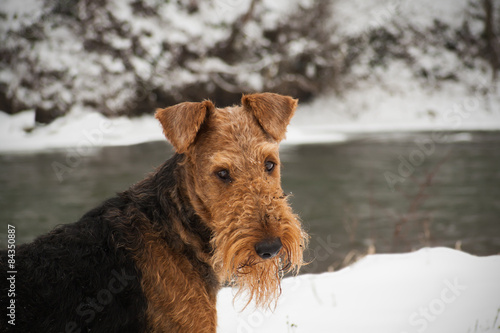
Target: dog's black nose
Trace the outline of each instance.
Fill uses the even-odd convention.
[[[278,254],[282,247],[282,243],[280,239],[281,238],[270,238],[272,239],[267,239],[256,244],[255,246],[255,250],[258,255],[263,259],[270,259],[274,257]]]

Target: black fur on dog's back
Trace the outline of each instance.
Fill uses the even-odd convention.
[[[142,246],[139,224],[146,220],[154,224],[172,209],[169,202],[160,204],[169,198],[162,197],[172,188],[176,186],[173,174],[181,156],[176,155],[148,177],[117,196],[106,201],[100,206],[88,212],[76,223],[59,226],[49,233],[39,237],[30,243],[17,246],[15,256],[15,297],[8,297],[10,285],[7,264],[8,260],[7,251],[0,251],[0,305],[3,310],[0,319],[0,332],[34,332],[38,333],[57,332],[142,332],[147,330],[146,315],[146,300],[141,285],[141,274],[135,262],[134,251]],[[11,319],[6,314],[11,299],[15,299],[15,327],[7,322]]]
[[[32,243],[20,245],[16,248],[15,285],[15,327],[6,322],[11,319],[3,314],[0,321],[0,327],[7,332],[136,332],[144,330],[144,315],[146,303],[140,284],[140,276],[130,255],[123,246],[119,230],[111,227],[112,222],[106,218],[106,213],[111,209],[124,209],[127,204],[125,198],[116,197],[85,214],[77,223],[60,226],[48,234],[38,238]],[[10,300],[7,296],[9,287],[7,279],[7,253],[1,251],[1,306],[4,313]]]

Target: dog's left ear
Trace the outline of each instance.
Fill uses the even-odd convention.
[[[258,121],[261,127],[275,140],[279,142],[285,138],[286,129],[294,113],[298,103],[298,100],[290,97],[272,93],[260,93],[256,94],[244,95],[241,101],[244,108],[252,112]]]
[[[162,109],[157,109],[155,115],[163,127],[163,131],[166,137],[174,147],[177,153],[181,154],[185,152],[188,148],[195,140],[197,134],[200,128],[210,111],[214,109],[215,107],[211,101],[207,100],[199,103],[191,102],[186,102]]]

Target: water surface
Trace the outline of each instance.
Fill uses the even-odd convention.
[[[425,246],[459,247],[468,252],[479,255],[500,254],[500,132],[476,132],[471,133],[451,133],[445,143],[436,143],[431,133],[358,135],[347,143],[285,146],[281,150],[283,189],[291,195],[290,202],[312,237],[307,257],[311,263],[302,271],[316,272],[340,268],[368,252],[386,253],[411,251]],[[7,223],[15,225],[18,244],[29,241],[57,225],[76,221],[89,209],[140,180],[173,153],[166,142],[157,142],[131,146],[101,148],[81,155],[75,149],[33,154],[0,154],[0,219],[2,225],[0,246],[5,247]]]

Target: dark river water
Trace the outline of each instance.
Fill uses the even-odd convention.
[[[500,253],[500,132],[473,132],[469,133],[451,133],[444,137],[433,133],[359,135],[344,143],[288,146],[281,147],[282,183],[285,191],[292,194],[290,202],[311,236],[307,257],[310,263],[303,272],[318,272],[340,268],[369,252],[387,253],[412,251],[425,246],[457,247],[471,254],[488,255]],[[29,241],[59,224],[74,222],[89,209],[141,179],[173,153],[167,143],[156,142],[132,146],[100,148],[83,156],[73,149],[52,152],[25,154],[0,154],[0,194],[1,248],[6,246],[7,224],[15,225],[18,244]]]

